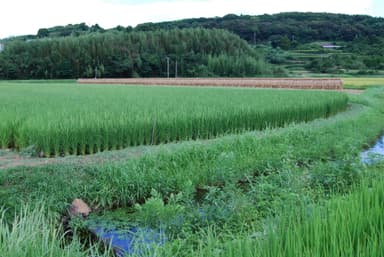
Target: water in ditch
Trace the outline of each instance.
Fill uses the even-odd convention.
[[[135,256],[142,256],[140,255],[150,256],[157,246],[163,245],[167,241],[167,237],[164,231],[160,229],[154,229],[142,226],[130,218],[131,213],[123,209],[119,209],[117,210],[111,211],[100,214],[93,214],[88,217],[85,222],[89,232],[96,236],[97,240],[102,241],[107,246],[111,247],[117,257],[129,256],[130,255],[135,254]]]
[[[372,147],[361,153],[361,157],[362,163],[366,164],[367,165],[373,164],[384,160],[384,134]]]
[[[105,244],[110,246],[118,257],[121,257],[134,254],[139,256],[142,255],[149,256],[156,246],[163,245],[166,241],[166,237],[163,231],[147,228],[133,227],[124,229],[111,227],[107,228],[101,227],[97,227],[89,229],[97,236],[99,240],[102,240]]]

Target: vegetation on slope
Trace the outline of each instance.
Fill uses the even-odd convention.
[[[40,38],[53,38],[73,36],[79,36],[97,32],[122,31],[126,32],[139,31],[150,31],[192,28],[221,29],[229,31],[239,36],[250,43],[271,42],[277,46],[284,47],[286,43],[306,43],[316,41],[352,41],[359,38],[372,39],[380,37],[384,34],[384,18],[374,17],[366,15],[348,15],[344,14],[289,12],[270,15],[266,14],[253,16],[249,15],[241,15],[229,14],[223,17],[203,18],[195,18],[155,23],[145,23],[137,25],[136,28],[119,26],[111,29],[103,29],[97,24],[88,27],[85,23],[75,24],[70,24],[66,26],[58,26],[50,28],[42,28],[34,35],[23,36],[7,39],[29,40]]]
[[[223,30],[191,29],[176,29],[145,32],[134,32],[130,33],[115,31],[104,33],[92,33],[77,37],[67,37],[42,39],[27,41],[13,40],[7,43],[4,49],[0,54],[0,79],[41,79],[64,78],[97,77],[166,77],[168,70],[167,58],[169,58],[169,64],[170,76],[175,76],[176,68],[178,76],[186,77],[226,75],[233,76],[256,76],[262,74],[271,74],[272,70],[246,41],[233,34]],[[233,70],[228,75],[227,70]]]
[[[270,15],[261,15],[255,16],[243,15],[239,16],[230,14],[223,17],[190,19],[157,23],[148,23],[140,24],[134,29],[141,31],[151,31],[160,29],[201,27],[210,29],[217,28],[228,30],[238,35],[251,44],[263,46],[267,56],[267,60],[273,63],[280,59],[280,63],[294,65],[303,63],[301,71],[309,71],[315,73],[330,73],[334,74],[347,73],[352,73],[360,75],[368,75],[384,69],[384,55],[383,48],[384,18],[377,18],[364,15],[351,15],[324,13],[305,13],[293,12]],[[295,51],[301,52],[306,51],[307,54],[314,54],[308,59],[296,58]],[[341,48],[325,49],[321,45],[334,45]],[[288,72],[296,68],[287,67]],[[309,47],[308,44],[313,42],[317,43]],[[288,57],[287,61],[281,60]],[[279,52],[280,48],[284,52]],[[292,75],[299,75],[294,73]]]

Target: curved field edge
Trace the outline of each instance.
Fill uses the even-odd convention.
[[[294,122],[308,121],[322,117],[328,117],[346,108],[348,99],[346,95],[340,93],[326,92],[282,91],[227,88],[151,88],[108,86],[76,86],[71,84],[33,85],[20,83],[20,85],[2,86],[2,90],[7,92],[7,97],[1,98],[0,115],[3,121],[0,125],[0,144],[5,148],[28,149],[36,155],[52,156],[93,154],[101,151],[121,149],[129,146],[148,145],[195,139],[207,139],[226,134],[277,127],[282,127]]]
[[[295,125],[285,128],[225,137],[214,140],[208,144],[197,142],[188,142],[180,144],[174,149],[162,146],[157,150],[136,158],[114,163],[108,163],[93,165],[50,165],[42,167],[27,167],[4,170],[0,174],[0,199],[4,207],[17,208],[21,202],[33,203],[44,198],[48,207],[61,212],[73,198],[80,197],[95,206],[107,208],[130,206],[147,198],[154,189],[166,198],[173,193],[188,191],[204,186],[231,183],[250,175],[255,176],[277,173],[286,165],[306,167],[315,162],[323,162],[350,159],[359,155],[359,152],[383,132],[384,114],[383,90],[368,90],[364,96],[355,98],[366,105],[362,107],[356,106],[351,110],[326,120],[318,120],[312,123]]]

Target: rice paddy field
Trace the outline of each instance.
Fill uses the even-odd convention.
[[[384,189],[383,161],[365,164],[361,160],[361,152],[371,147],[384,133],[384,87],[370,87],[360,95],[348,95],[342,92],[328,91],[206,87],[165,87],[114,85],[79,85],[75,81],[15,82],[0,82],[0,135],[1,139],[0,166],[9,153],[21,159],[26,152],[29,159],[40,163],[0,168],[0,255],[9,257],[66,256],[84,257],[89,256],[197,256],[284,257],[317,256],[326,257],[343,256],[384,257],[383,233]],[[144,231],[144,240],[130,241],[129,249],[123,252],[110,241],[99,240],[92,227],[112,233],[116,231],[120,239],[129,238],[138,231]],[[93,209],[89,217],[70,217],[68,207],[74,198],[81,198]],[[160,240],[146,236],[148,232],[161,236]]]
[[[301,122],[329,116],[347,108],[347,98],[345,94],[332,92],[280,91],[224,88],[164,88],[133,86],[119,86],[79,85],[75,83],[39,85],[16,83],[0,85],[2,93],[0,97],[0,115],[2,119],[0,126],[0,147],[21,149],[32,147],[41,155],[47,156],[80,155],[96,153],[102,151],[119,149],[130,146],[162,144],[170,142],[197,139],[208,139],[221,135],[268,128],[281,127],[294,122]]]

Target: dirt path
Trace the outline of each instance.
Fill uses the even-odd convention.
[[[18,153],[8,149],[6,150],[0,150],[0,170],[3,169],[16,167],[23,166],[33,167],[34,166],[39,166],[57,162],[58,161],[54,159],[42,158],[35,158],[23,156]]]
[[[157,151],[159,148],[159,146],[139,146],[137,147],[132,147],[121,150],[107,151],[91,155],[79,156],[72,156],[49,158],[40,158],[36,157],[24,156],[17,152],[8,149],[6,150],[0,150],[0,170],[12,168],[23,167],[33,167],[42,166],[50,164],[63,164],[83,166],[84,165],[95,165],[107,163],[114,163],[119,162],[130,159],[137,158],[141,156],[146,153]],[[170,144],[172,145],[176,147],[179,144]]]

